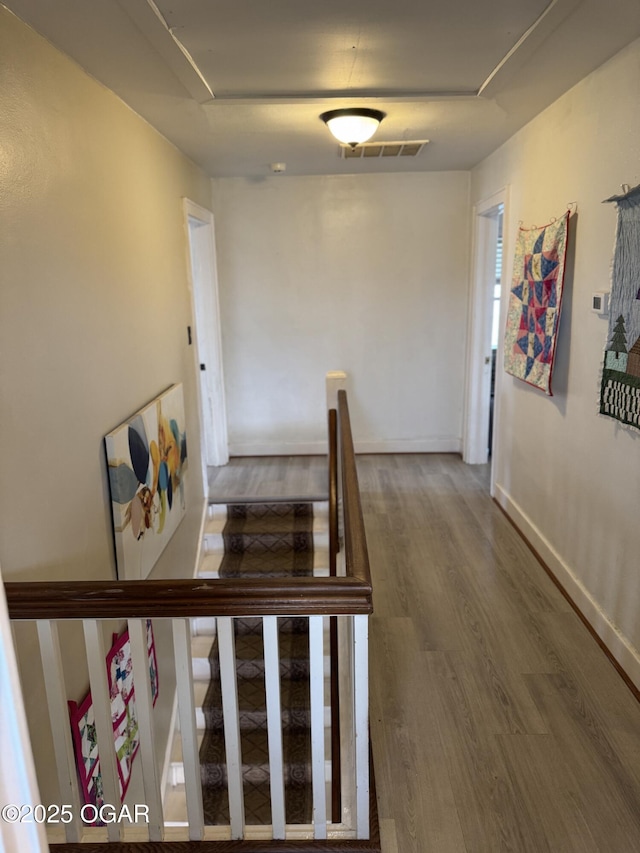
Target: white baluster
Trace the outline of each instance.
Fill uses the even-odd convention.
[[[244,838],[244,803],[239,718],[239,709],[236,674],[235,643],[232,617],[218,617],[218,636],[225,744],[226,754],[229,804],[232,840]]]
[[[355,740],[356,798],[356,817],[357,837],[361,839],[369,838],[369,709],[368,644],[368,615],[358,615],[353,617],[354,659],[354,706]]]
[[[53,741],[60,795],[60,805],[71,805],[71,821],[65,825],[66,841],[72,843],[81,841],[80,801],[67,702],[63,665],[57,624],[48,620],[38,620],[37,627],[49,715]]]
[[[313,811],[314,837],[322,840],[327,837],[327,818],[325,766],[324,709],[324,661],[323,616],[310,616],[309,621],[310,684],[312,769]]]
[[[104,797],[104,803],[118,810],[121,801],[116,766],[116,756],[106,664],[106,656],[101,624],[96,620],[83,620],[83,625],[96,730]],[[121,824],[113,822],[107,824],[108,841],[113,842],[121,841]]]
[[[280,676],[279,669],[279,644],[277,616],[264,616],[263,621],[263,630],[267,718],[269,754],[272,826],[273,839],[285,840],[285,802],[282,728]]]
[[[129,618],[128,622],[134,678],[135,700],[137,714],[145,801],[148,808],[148,829],[150,841],[162,841],[164,837],[164,823],[161,796],[160,776],[158,770],[154,742],[153,702],[150,681],[146,626],[146,620]]]
[[[189,619],[173,619],[173,638],[176,673],[176,685],[182,747],[188,820],[189,824],[189,840],[198,841],[203,839],[204,822],[202,792],[193,685],[193,674],[191,652],[191,632]]]

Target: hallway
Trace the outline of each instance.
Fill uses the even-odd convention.
[[[371,725],[382,840],[384,853],[630,853],[640,848],[640,705],[560,592],[487,492],[488,468],[466,466],[457,455],[395,455],[359,455],[358,464],[374,587],[374,614],[370,625]],[[254,489],[264,495],[320,493],[326,488],[323,457],[234,458],[228,467],[210,471],[214,496],[240,495]]]
[[[640,848],[640,704],[486,490],[487,469],[466,466],[456,455],[359,456],[358,464],[374,584],[374,611],[370,635],[372,735],[384,853],[497,853],[501,851],[540,853],[629,853]]]

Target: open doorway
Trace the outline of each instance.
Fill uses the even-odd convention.
[[[485,464],[494,456],[497,439],[497,413],[499,398],[496,392],[501,350],[501,312],[504,269],[503,265],[504,227],[507,192],[503,190],[474,208],[473,278],[469,312],[466,411],[463,447],[463,461],[473,464]],[[493,492],[493,475],[490,485]]]
[[[204,492],[208,490],[207,467],[225,465],[229,461],[225,396],[224,390],[220,319],[213,219],[213,213],[188,200],[184,200],[184,208],[189,248],[189,273],[193,323],[189,332],[193,346],[199,404]]]
[[[494,417],[496,376],[497,352],[500,335],[500,312],[502,289],[503,237],[504,205],[500,203],[497,219],[497,234],[495,250],[495,269],[493,293],[493,307],[491,333],[491,361],[489,426],[487,450],[490,457],[492,452]]]

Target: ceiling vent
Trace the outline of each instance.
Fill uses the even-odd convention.
[[[353,147],[349,145],[340,145],[342,159],[360,159],[394,157],[417,157],[430,140],[414,140],[406,141],[384,142],[366,142]]]

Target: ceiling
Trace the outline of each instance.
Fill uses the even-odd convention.
[[[639,0],[366,0],[118,0],[2,0],[6,6],[113,91],[211,175],[261,177],[271,174],[271,163],[285,163],[287,175],[470,169],[556,98],[640,34]],[[319,118],[321,111],[344,106],[372,106],[386,113],[374,141],[430,140],[417,157],[342,160],[339,147]]]

